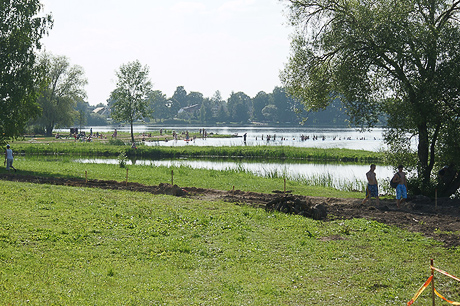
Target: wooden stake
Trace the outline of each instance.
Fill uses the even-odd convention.
[[[126,187],[128,184],[128,167],[126,170]]]
[[[175,171],[171,170],[171,185],[174,185],[174,172]]]
[[[87,171],[85,171],[85,183],[88,183],[88,180]]]
[[[284,196],[286,193],[286,178],[284,178]]]

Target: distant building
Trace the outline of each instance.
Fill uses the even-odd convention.
[[[104,116],[110,116],[111,113],[110,108],[106,107],[99,107],[95,108],[92,112],[92,113]]]
[[[196,104],[189,106],[179,109],[178,114],[185,112],[192,114],[199,110],[201,106],[199,105],[201,104]]]

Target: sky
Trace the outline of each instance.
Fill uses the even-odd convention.
[[[89,104],[94,105],[105,103],[116,86],[117,79],[116,72],[121,65],[138,60],[150,69],[150,79],[153,85],[153,89],[162,91],[167,97],[171,97],[178,86],[183,86],[187,92],[195,91],[200,92],[206,97],[212,97],[218,89],[223,99],[227,99],[231,93],[241,91],[253,98],[259,91],[272,92],[275,86],[281,86],[279,75],[287,61],[290,51],[289,35],[294,31],[288,25],[284,4],[277,0],[111,0],[41,0],[45,13],[52,13],[54,25],[49,34],[42,41],[45,50],[55,55],[66,56],[71,64],[83,67],[88,83],[85,87]]]

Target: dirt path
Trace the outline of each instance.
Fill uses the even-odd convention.
[[[436,208],[434,202],[426,198],[415,198],[402,205],[401,209],[397,209],[394,201],[380,201],[379,208],[369,204],[361,205],[361,199],[354,199],[311,197],[292,195],[287,196],[277,193],[268,194],[238,191],[227,191],[189,187],[180,187],[163,184],[156,186],[148,186],[137,183],[125,182],[94,180],[84,180],[60,178],[52,178],[14,174],[0,174],[0,179],[12,181],[59,185],[78,187],[87,187],[118,190],[125,190],[179,196],[211,201],[216,200],[221,200],[238,203],[244,203],[255,207],[277,209],[285,212],[302,214],[311,217],[311,211],[304,212],[315,207],[325,207],[327,211],[327,220],[362,218],[373,220],[390,225],[394,225],[413,232],[419,232],[426,236],[443,242],[446,247],[453,247],[460,246],[460,200],[439,199]]]

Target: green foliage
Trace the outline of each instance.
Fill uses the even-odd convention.
[[[267,105],[261,111],[263,116],[267,121],[274,122],[278,121],[279,116],[279,112],[278,108],[274,105]]]
[[[384,152],[384,160],[386,164],[393,165],[395,168],[399,165],[403,165],[406,170],[410,172],[416,172],[418,163],[417,152],[411,147],[412,138],[404,132],[394,129],[386,132],[384,136],[386,141],[389,145],[389,149]]]
[[[0,85],[0,145],[2,145],[9,139],[20,137],[24,132],[27,122],[39,114],[40,109],[36,101],[41,86],[39,76],[40,72],[35,65],[36,57],[35,51],[41,48],[40,40],[52,26],[53,22],[50,15],[38,16],[42,7],[39,0],[29,1],[0,1],[0,8]]]
[[[458,135],[460,108],[460,80],[451,76],[460,73],[460,47],[452,41],[460,36],[460,27],[458,22],[460,3],[449,1],[414,1],[394,2],[385,0],[371,1],[322,1],[290,0],[291,22],[299,29],[292,41],[293,54],[282,75],[283,81],[289,92],[303,101],[311,111],[322,110],[337,98],[341,99],[353,123],[359,126],[375,126],[382,112],[387,115],[388,127],[397,131],[399,135],[406,134],[417,138],[417,172],[424,192],[429,190],[431,175],[440,153],[444,156],[452,155],[454,148],[445,146],[446,135],[455,139]],[[395,148],[401,141],[394,137],[388,137],[387,141]]]
[[[42,114],[34,123],[41,127],[45,130],[47,136],[52,136],[53,129],[57,126],[72,126],[78,117],[79,125],[84,124],[85,119],[83,109],[77,112],[75,109],[78,101],[82,100],[87,96],[84,87],[88,82],[84,77],[84,72],[82,67],[78,66],[71,66],[68,59],[64,56],[55,56],[46,52],[41,54],[38,65],[44,74],[43,76],[46,87],[42,89],[38,102],[42,110]]]
[[[114,146],[124,146],[125,144],[123,140],[118,138],[113,138],[109,139],[109,140],[108,144]]]
[[[234,122],[247,123],[251,116],[252,106],[252,102],[251,98],[242,92],[238,92],[236,93],[232,93],[228,100],[228,107],[230,119]]]
[[[120,168],[125,168],[126,166],[126,162],[127,164],[128,159],[125,152],[121,152],[118,156],[118,161]]]
[[[117,121],[130,123],[131,127],[131,134],[132,142],[134,142],[133,125],[134,121],[139,120],[149,116],[148,95],[150,93],[152,85],[148,78],[149,70],[148,65],[143,67],[137,59],[136,61],[125,64],[120,67],[116,74],[118,79],[116,88],[111,94],[110,101],[111,99],[112,118]]]
[[[0,207],[0,288],[0,298],[5,304],[58,305],[100,305],[116,303],[126,305],[245,305],[250,304],[269,305],[303,304],[308,305],[338,304],[349,305],[402,305],[408,301],[429,276],[429,258],[435,258],[435,265],[458,276],[458,250],[442,248],[439,243],[429,238],[374,221],[360,219],[319,222],[311,219],[221,202],[211,202],[139,193],[17,183],[0,181],[0,193],[6,200]],[[460,296],[448,281],[439,279],[435,287],[442,293],[448,291],[450,300],[458,300]],[[431,296],[425,292],[416,301],[421,305],[431,304]]]

